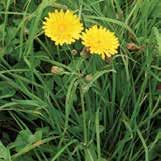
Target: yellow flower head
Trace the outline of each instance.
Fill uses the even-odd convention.
[[[106,58],[104,57],[109,57],[114,54],[117,53],[117,49],[119,45],[119,43],[118,38],[113,34],[115,33],[111,32],[105,28],[101,26],[99,27],[96,25],[93,26],[85,31],[82,35],[82,41],[83,45],[84,45],[89,48],[91,54],[98,54],[104,59]]]
[[[68,9],[67,11],[59,10],[61,11],[55,10],[55,12],[49,13],[48,17],[45,17],[45,21],[43,23],[43,28],[46,36],[47,36],[52,39],[51,40],[55,41],[55,44],[58,45],[63,45],[64,43],[69,44],[73,43],[76,40],[80,38],[80,34],[83,29],[83,25],[81,23],[79,18],[70,11]]]

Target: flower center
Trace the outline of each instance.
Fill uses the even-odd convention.
[[[64,25],[61,25],[59,28],[60,32],[64,32]]]
[[[99,40],[96,41],[98,42],[96,43],[101,44],[101,41]]]

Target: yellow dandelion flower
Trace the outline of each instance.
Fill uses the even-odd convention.
[[[105,28],[101,26],[99,27],[96,25],[93,26],[85,31],[82,35],[82,44],[89,48],[91,54],[99,54],[104,60],[106,56],[107,57],[110,57],[115,54],[117,53],[117,49],[119,45],[119,43],[118,38],[113,34],[115,33],[111,32]]]
[[[45,17],[45,21],[43,23],[43,28],[46,36],[47,36],[52,39],[51,40],[55,41],[55,44],[58,45],[63,45],[64,43],[69,44],[73,43],[76,40],[80,38],[80,34],[83,29],[83,25],[81,24],[80,20],[73,12],[68,10],[67,11],[59,10],[61,11],[55,10],[55,12],[49,13],[48,17]]]

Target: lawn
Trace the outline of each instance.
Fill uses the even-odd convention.
[[[161,161],[161,0],[0,0],[0,161]],[[70,33],[65,38],[61,36],[67,31]],[[56,13],[62,14],[59,18],[55,18]],[[62,18],[66,14],[69,13],[67,20]],[[88,34],[93,25],[94,31]],[[71,22],[70,26],[66,24],[66,21]],[[75,35],[73,39],[69,39],[71,35]],[[52,24],[55,20],[57,22],[55,26]],[[51,18],[51,23],[46,22]],[[56,26],[61,21],[62,25]],[[49,15],[53,12],[53,16]]]

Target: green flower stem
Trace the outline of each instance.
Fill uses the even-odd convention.
[[[86,116],[84,102],[84,93],[82,88],[82,86],[80,90],[81,100],[82,111],[83,121],[83,125],[84,139],[84,143],[86,146],[87,142],[87,130],[86,126],[87,128],[86,123]]]

